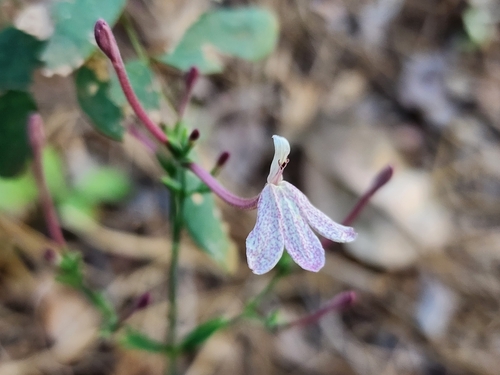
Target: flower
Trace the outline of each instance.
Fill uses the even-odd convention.
[[[275,154],[271,165],[267,183],[260,195],[257,206],[258,211],[256,225],[246,239],[247,257],[249,266],[255,274],[263,274],[271,270],[278,262],[282,255],[285,248],[295,262],[305,270],[317,272],[325,265],[325,252],[318,238],[314,233],[311,228],[321,235],[333,241],[343,243],[353,241],[357,235],[353,228],[344,226],[334,222],[310,203],[306,196],[294,186],[283,179],[282,174],[289,160],[290,146],[288,141],[283,137],[274,135]]]

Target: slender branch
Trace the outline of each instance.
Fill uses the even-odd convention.
[[[196,163],[190,163],[186,166],[212,190],[212,192],[218,196],[228,204],[238,208],[248,210],[257,208],[258,200],[260,195],[251,198],[244,198],[237,196],[230,192],[221,185],[211,174]]]
[[[180,192],[172,193],[171,206],[172,234],[172,254],[170,263],[168,293],[169,306],[168,315],[169,329],[167,337],[167,345],[173,348],[176,344],[178,312],[177,300],[178,280],[178,267],[182,229],[184,224],[183,219],[183,209],[186,190],[186,170],[181,168],[179,178],[181,187]],[[175,351],[169,354],[170,358],[168,374],[172,375],[177,374],[177,352]]]
[[[351,211],[346,217],[341,224],[348,226],[356,219],[368,203],[374,194],[387,183],[389,182],[393,175],[393,166],[388,165],[376,176],[369,190],[365,192]]]
[[[300,318],[294,321],[287,323],[278,326],[277,329],[282,330],[287,329],[293,327],[302,327],[307,326],[313,324],[317,322],[325,315],[330,312],[334,311],[338,311],[345,308],[350,307],[356,300],[356,296],[355,292],[351,291],[346,291],[348,292],[343,292],[337,295],[332,299],[323,307],[310,314]]]
[[[42,153],[45,141],[45,136],[43,126],[43,120],[39,114],[33,114],[29,117],[28,126],[28,131],[30,144],[32,149],[34,158],[33,167],[34,174],[47,227],[50,235],[53,240],[63,247],[67,246],[66,245],[58,219],[51,195],[48,189],[43,169],[42,157]]]
[[[139,58],[147,63],[150,62],[146,52],[140,43],[139,38],[130,18],[130,16],[126,13],[124,13],[121,18],[123,25],[133,47],[135,51]]]
[[[191,99],[194,86],[197,81],[199,77],[200,73],[197,67],[191,67],[186,77],[186,90],[182,99],[179,106],[178,113],[180,119],[182,119],[184,115],[187,105]]]
[[[168,141],[167,137],[157,124],[151,120],[140,103],[131,85],[119,50],[116,41],[109,25],[104,20],[100,19],[95,23],[94,33],[96,41],[99,47],[106,55],[110,60],[117,75],[124,94],[135,113],[154,137],[162,143],[166,144]]]

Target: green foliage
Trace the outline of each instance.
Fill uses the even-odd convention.
[[[37,57],[43,45],[39,40],[13,27],[8,27],[0,32],[0,90],[27,90],[32,81],[32,72],[41,64]]]
[[[126,330],[125,334],[121,339],[121,345],[126,348],[133,349],[156,353],[166,353],[173,352],[172,348],[162,343],[152,339],[145,335],[133,329],[128,327]]]
[[[107,167],[101,167],[93,169],[87,173],[79,184],[75,188],[82,197],[90,204],[97,204],[102,202],[111,203],[115,203],[120,201],[128,195],[131,189],[131,185],[126,175],[122,171]]]
[[[83,275],[82,271],[83,267],[83,263],[82,258],[80,253],[67,251],[62,254],[58,269],[56,280],[63,284],[68,285],[77,289],[81,289],[83,285]]]
[[[278,36],[278,23],[275,16],[269,10],[254,7],[231,9],[220,9],[208,12],[202,15],[196,23],[192,25],[172,52],[160,56],[157,60],[185,71],[195,65],[202,73],[207,74],[221,72],[223,68],[223,63],[219,55],[229,55],[252,61],[260,60],[269,54],[275,47]]]
[[[227,270],[231,268],[231,242],[228,236],[227,231],[221,218],[220,211],[216,206],[214,198],[211,193],[195,193],[185,197],[183,214],[186,227],[190,235],[197,245],[213,259]],[[190,172],[186,172],[186,183],[188,191],[196,189],[200,183],[197,177]]]
[[[463,14],[463,21],[464,27],[471,41],[475,44],[481,46],[485,45],[492,41],[496,32],[496,22],[493,17],[490,10],[485,7],[479,7],[470,6]]]
[[[83,66],[77,72],[75,76],[75,81],[77,92],[77,98],[82,109],[91,120],[97,130],[114,140],[121,141],[125,131],[121,123],[122,119],[122,114],[120,108],[109,98],[109,81],[101,81],[94,70],[87,66]]]
[[[27,169],[23,174],[14,178],[0,178],[0,190],[3,194],[0,194],[0,211],[4,211],[13,214],[19,214],[23,212],[29,204],[36,200],[38,194],[35,181],[31,169]],[[67,194],[67,187],[64,178],[61,160],[54,149],[48,147],[43,150],[42,163],[49,190],[56,201]]]
[[[76,68],[82,65],[85,60],[89,57],[96,47],[93,35],[93,30],[95,22],[100,18],[106,20],[109,24],[113,24],[118,18],[126,3],[126,0],[74,0],[70,1],[53,1],[51,7],[52,18],[55,23],[55,30],[42,53],[41,58],[45,65],[46,69],[50,72],[61,74],[68,74]]]
[[[148,111],[158,111],[160,107],[160,91],[156,84],[154,73],[146,62],[142,60],[130,60],[126,62],[125,67],[133,89],[144,108]],[[110,97],[119,107],[124,107],[127,105],[127,101],[115,74],[111,77]]]
[[[28,172],[14,178],[0,178],[0,211],[16,215],[21,214],[28,205],[36,198],[37,192],[31,173]]]
[[[30,113],[36,110],[36,105],[32,98],[28,93],[16,91],[9,91],[0,97],[0,176],[5,177],[12,177],[19,173],[23,170],[27,159],[31,153],[27,135],[27,120]]]
[[[226,327],[230,324],[231,321],[225,318],[220,317],[208,321],[200,325],[190,332],[184,339],[179,346],[179,350],[182,352],[188,352],[193,350],[204,342],[217,331]]]

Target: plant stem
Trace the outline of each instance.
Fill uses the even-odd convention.
[[[149,64],[149,58],[145,50],[140,42],[136,31],[128,14],[124,13],[121,18],[123,26],[125,30],[136,53],[140,59]]]
[[[167,337],[167,345],[173,347],[176,345],[176,335],[178,311],[177,300],[178,278],[178,269],[181,235],[183,227],[183,208],[186,190],[186,172],[183,167],[179,169],[180,191],[171,190],[171,209],[172,231],[172,253],[169,271],[168,297],[169,303],[168,317],[169,329]],[[169,355],[169,366],[166,374],[175,375],[177,372],[177,351],[172,351]]]

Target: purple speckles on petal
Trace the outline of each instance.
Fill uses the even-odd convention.
[[[283,254],[284,244],[282,225],[282,214],[278,205],[276,190],[279,188],[271,184],[267,184],[263,190],[259,198],[257,220],[256,225],[247,238],[246,243],[247,260],[250,268],[255,274],[263,274],[271,270],[277,263]]]
[[[306,221],[301,215],[300,209],[293,200],[288,199],[286,186],[281,183],[278,187],[278,201],[283,217],[283,223],[284,243],[286,249],[292,258],[298,265],[307,270],[315,272],[319,271],[325,265],[325,253],[319,240],[310,228]]]
[[[344,226],[335,222],[311,204],[305,195],[293,185],[283,180],[282,185],[285,190],[286,197],[297,205],[300,209],[300,213],[307,221],[311,227],[323,236],[333,241],[343,243],[353,241],[357,235],[353,228]]]

